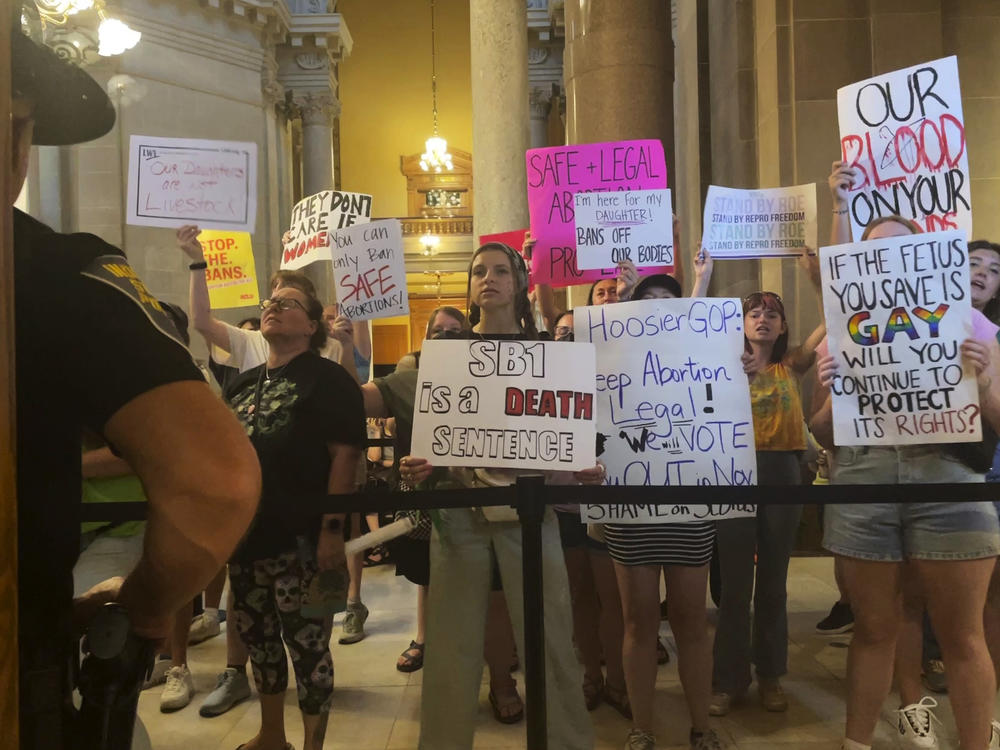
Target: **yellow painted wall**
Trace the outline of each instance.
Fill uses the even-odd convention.
[[[355,43],[350,57],[340,65],[341,135],[340,148],[342,189],[373,194],[373,216],[383,217],[406,216],[406,182],[399,169],[399,156],[420,153],[432,130],[430,12],[430,0],[338,0],[337,11],[343,15]],[[468,0],[436,0],[438,106],[440,134],[448,140],[449,148],[472,151],[469,9]]]

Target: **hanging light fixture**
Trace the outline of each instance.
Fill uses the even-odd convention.
[[[102,56],[112,56],[120,54],[136,46],[141,37],[141,33],[131,28],[121,20],[107,15],[105,0],[33,0],[43,24],[66,26],[70,17],[82,12],[95,10],[99,21],[97,32],[99,45],[98,54]]]
[[[430,257],[436,254],[440,241],[440,237],[429,233],[426,233],[419,238],[423,251],[422,250],[424,256]]]
[[[431,14],[432,89],[433,121],[433,135],[425,141],[425,151],[421,156],[420,165],[422,170],[430,172],[441,173],[445,168],[449,171],[453,170],[452,158],[447,149],[447,140],[439,136],[438,125],[438,116],[436,92],[436,37],[435,14],[435,0],[430,0]]]

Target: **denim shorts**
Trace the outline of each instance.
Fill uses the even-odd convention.
[[[834,554],[871,561],[900,562],[907,559],[940,560],[968,560],[994,557],[1000,554],[1000,524],[994,504],[988,501],[956,501],[952,502],[879,503],[826,505],[823,546]],[[974,483],[983,481],[983,476],[935,446],[916,445],[885,447],[839,447],[836,452],[832,478],[832,484],[881,484]]]

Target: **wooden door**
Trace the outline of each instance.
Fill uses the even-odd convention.
[[[11,61],[11,0],[0,0],[0,166],[0,190],[5,204],[0,216],[0,748],[15,750],[19,745],[18,733],[17,624],[17,541],[15,475],[15,437],[14,352],[12,214],[11,207],[15,199],[10,178],[11,149],[10,105]]]

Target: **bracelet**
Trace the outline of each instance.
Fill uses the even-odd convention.
[[[208,265],[206,261],[202,260],[203,261],[194,262],[189,265],[189,269],[193,271],[196,270],[203,270],[207,269]]]
[[[838,215],[843,215],[848,213],[849,209],[847,208],[841,209],[839,210],[835,208],[832,211],[833,214]]]

